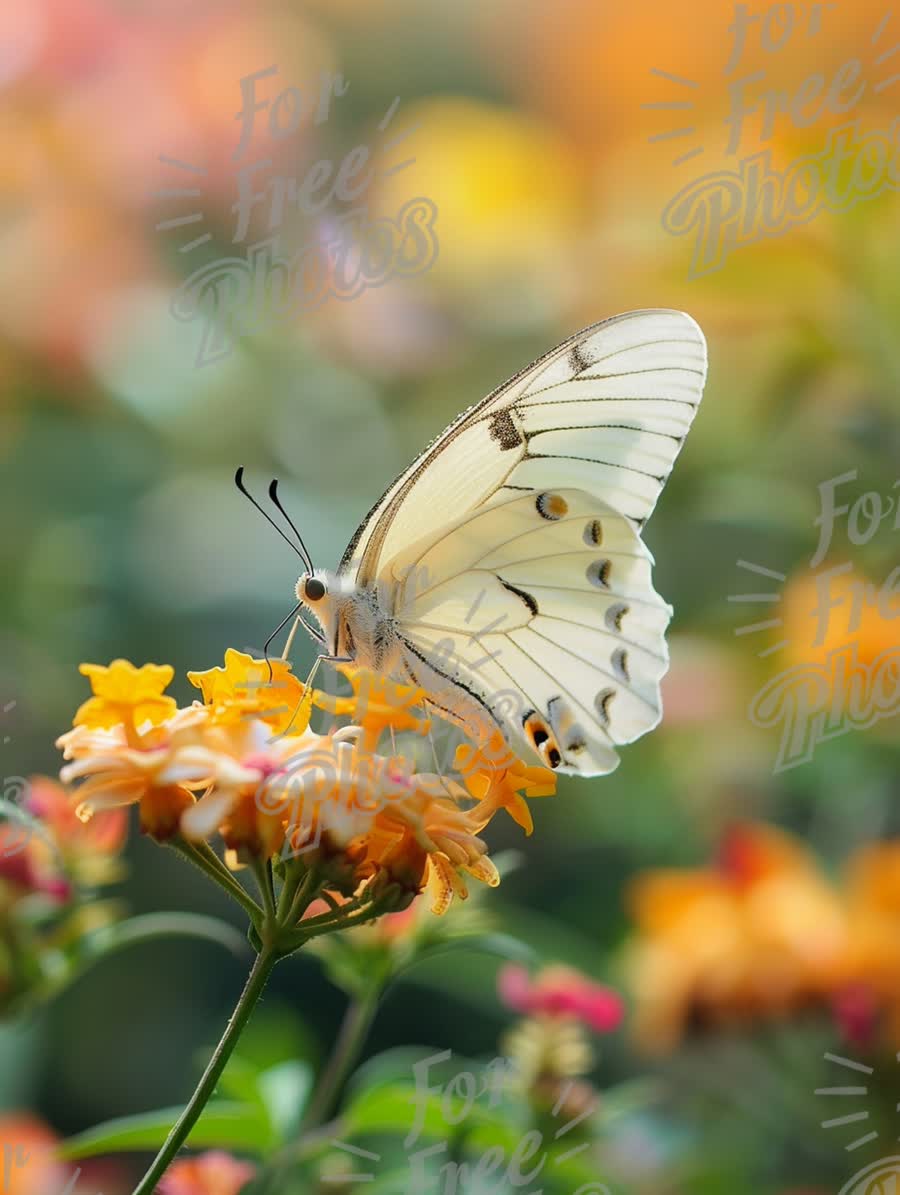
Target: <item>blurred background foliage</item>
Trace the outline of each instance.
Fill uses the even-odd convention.
[[[737,164],[726,151],[731,6],[718,0],[629,6],[586,0],[216,2],[28,0],[0,13],[0,377],[2,688],[4,774],[55,773],[54,742],[87,692],[77,664],[123,656],[174,664],[180,701],[193,697],[183,673],[220,663],[225,646],[260,645],[289,609],[298,563],[232,487],[237,464],[260,486],[273,475],[318,564],[331,566],[380,491],[453,416],[576,328],[631,307],[688,309],[710,340],[710,379],[701,414],[645,537],[657,559],[657,587],[675,606],[665,720],[607,779],[562,782],[558,798],[533,804],[536,832],[526,841],[510,822],[492,826],[492,851],[515,846],[522,863],[488,899],[492,921],[536,950],[622,988],[633,1014],[605,1045],[593,1077],[601,1089],[648,1073],[661,1079],[656,1098],[609,1133],[607,1159],[623,1190],[719,1193],[836,1190],[880,1143],[850,1153],[821,1127],[824,1051],[894,1060],[888,1003],[900,930],[900,865],[883,861],[870,958],[796,978],[836,921],[848,941],[846,859],[865,844],[899,834],[896,717],[821,745],[803,766],[774,773],[778,734],[748,719],[752,695],[787,666],[815,662],[808,612],[820,482],[856,470],[841,496],[894,495],[900,458],[898,198],[892,190],[735,251],[715,273],[689,278],[692,244],[663,230],[661,210],[690,181]],[[168,304],[197,265],[243,252],[231,243],[241,78],[274,63],[280,87],[314,91],[324,70],[349,82],[327,121],[273,142],[261,117],[252,151],[286,176],[376,139],[379,122],[399,95],[392,131],[413,128],[401,151],[416,162],[371,184],[371,211],[388,214],[416,195],[436,204],[439,258],[430,270],[244,333],[224,359],[196,367],[199,324],[175,321]],[[0,1036],[0,1101],[72,1134],[97,1121],[183,1101],[240,985],[243,965],[216,945],[158,940],[103,961],[54,1002],[6,1026]],[[494,992],[496,961],[476,954],[425,961],[388,991],[365,1052],[413,1045],[490,1058],[508,1018]],[[740,71],[765,70],[767,84],[794,93],[813,70],[829,79],[857,52],[870,82],[855,112],[866,129],[889,128],[898,90],[872,86],[892,70],[874,59],[898,39],[877,0],[839,1],[810,36],[813,3],[788,4],[797,26],[777,53],[750,33]],[[311,956],[282,967],[251,1033],[260,1059],[323,1061],[346,1000]],[[132,913],[184,909],[233,916],[174,856],[132,835],[128,877],[114,893]],[[803,129],[781,112],[768,139],[758,113],[747,121],[738,157],[770,149],[777,167],[819,149],[842,118],[827,112]],[[829,560],[880,586],[897,561],[900,536],[887,519],[867,545],[852,544],[839,521]],[[652,106],[684,97],[658,70],[693,81],[691,121],[705,156],[672,165],[693,142],[653,138],[681,124],[683,113]],[[864,635],[830,624],[831,645],[855,641],[864,663],[898,643],[897,623],[869,612]],[[683,893],[634,888],[636,875],[661,868],[688,869],[713,903]],[[790,879],[767,898],[757,934],[736,910],[762,874]],[[736,637],[735,629],[766,617],[795,618],[790,647],[760,658],[779,630]],[[786,854],[745,826],[735,855],[734,823],[774,823],[797,837]],[[762,611],[727,599],[762,589],[785,594]],[[785,574],[784,586],[741,571],[739,559]],[[203,222],[159,232],[156,225],[196,209]],[[189,185],[202,193],[189,201],[157,197],[161,190]],[[654,1034],[652,1001],[667,1003],[668,1031]],[[178,247],[206,230],[213,238],[198,254]],[[176,171],[161,156],[203,166],[203,176]],[[881,1142],[897,1137],[896,1113],[886,1114]],[[302,676],[313,651],[299,644],[295,667]],[[888,1076],[883,1108],[898,1099]]]

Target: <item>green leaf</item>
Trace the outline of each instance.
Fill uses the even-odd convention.
[[[443,960],[448,954],[469,952],[521,963],[525,965],[533,965],[537,959],[535,951],[527,944],[514,936],[498,932],[488,932],[468,937],[451,938],[428,946],[418,952],[406,963],[396,971],[394,978],[398,978],[416,970],[419,964],[423,964],[424,975],[416,974],[416,981],[427,982],[427,965],[436,960]]]
[[[353,1099],[340,1120],[346,1134],[390,1132],[409,1134],[415,1127],[422,1138],[443,1138],[457,1126],[464,1126],[468,1137],[478,1130],[488,1130],[491,1140],[505,1140],[513,1136],[514,1130],[505,1122],[502,1108],[467,1101],[448,1094],[426,1094],[411,1083],[394,1083],[365,1089]]]
[[[95,959],[104,957],[118,950],[162,938],[175,937],[188,937],[205,940],[223,946],[237,957],[243,959],[250,953],[243,933],[218,918],[185,912],[168,911],[142,915],[95,930],[87,939],[86,950],[88,957]]]
[[[510,934],[496,932],[492,932],[461,940],[459,946],[466,949],[495,956],[503,959],[525,963],[534,963],[537,959],[536,952],[526,943]]]
[[[57,1154],[64,1160],[76,1160],[101,1154],[139,1150],[154,1150],[160,1148],[184,1109],[176,1107],[114,1119],[68,1139],[58,1147]],[[187,1144],[196,1148],[222,1148],[262,1154],[278,1145],[268,1120],[252,1104],[215,1100],[208,1104],[187,1139]]]
[[[646,1110],[662,1099],[666,1087],[659,1079],[642,1077],[628,1080],[604,1090],[598,1109],[599,1121],[606,1127],[616,1120],[632,1116]]]
[[[297,1060],[288,1060],[258,1074],[258,1087],[275,1134],[281,1142],[286,1142],[298,1133],[303,1112],[312,1089],[313,1079],[311,1066]]]
[[[354,1098],[342,1115],[341,1122],[344,1135],[380,1132],[394,1132],[408,1134],[416,1122],[417,1101],[424,1103],[424,1117],[421,1130],[423,1136],[432,1137],[446,1135],[447,1126],[440,1098],[433,1096],[422,1096],[411,1083],[396,1083],[367,1088]]]
[[[235,1101],[255,1106],[263,1116],[268,1116],[268,1110],[259,1085],[260,1068],[242,1056],[234,1055],[227,1063],[225,1069],[219,1078],[216,1088],[216,1093]]]

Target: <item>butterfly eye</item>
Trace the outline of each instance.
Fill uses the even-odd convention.
[[[305,597],[312,601],[317,601],[324,597],[326,592],[326,588],[323,582],[316,578],[310,578],[306,580],[304,588]]]

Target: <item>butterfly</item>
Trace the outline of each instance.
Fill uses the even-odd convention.
[[[610,773],[620,761],[616,749],[652,729],[661,718],[660,682],[669,665],[665,634],[673,610],[652,588],[652,556],[640,537],[694,418],[703,391],[707,362],[705,338],[691,316],[671,310],[642,310],[616,316],[580,331],[535,361],[452,422],[384,493],[352,538],[335,572],[314,568],[297,529],[305,568],[296,585],[297,605],[288,618],[310,613],[317,625],[301,619],[325,650],[319,658],[352,662],[424,689],[429,702],[472,734],[499,727],[511,750],[565,773],[587,776]],[[289,522],[272,483],[270,494]]]

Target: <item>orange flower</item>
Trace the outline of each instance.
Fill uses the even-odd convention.
[[[469,743],[460,744],[456,751],[455,766],[462,774],[470,794],[480,800],[478,810],[491,816],[496,809],[504,808],[529,837],[533,831],[533,821],[530,810],[522,794],[528,797],[554,796],[556,789],[555,775],[552,770],[539,765],[527,765],[513,755],[500,731],[496,730],[490,736],[486,744],[478,747]]]
[[[193,1158],[174,1162],[159,1185],[160,1195],[237,1195],[241,1190],[256,1174],[255,1167],[224,1152],[212,1151]]]
[[[466,900],[468,891],[462,872],[491,886],[499,885],[499,875],[486,854],[487,844],[477,835],[490,819],[474,810],[462,810],[453,798],[465,791],[431,774],[396,776],[397,789],[366,790],[372,806],[364,809],[342,800],[334,788],[320,801],[312,825],[301,822],[303,830],[291,839],[298,851],[317,828],[326,832],[330,841],[343,846],[347,857],[354,862],[354,874],[359,881],[368,881],[379,875],[406,893],[410,900],[420,891],[428,889],[433,913],[440,915],[448,909],[455,895]],[[434,796],[444,783],[452,795],[444,798]]]
[[[168,838],[176,831],[181,814],[194,800],[192,789],[206,788],[214,779],[227,786],[256,780],[256,774],[245,769],[231,756],[203,742],[201,728],[208,722],[201,707],[176,712],[167,722],[144,733],[135,747],[124,724],[108,729],[90,729],[82,724],[56,740],[69,763],[59,773],[65,784],[79,781],[77,814],[86,821],[100,811],[134,803],[140,804],[142,830],[159,838]]]

